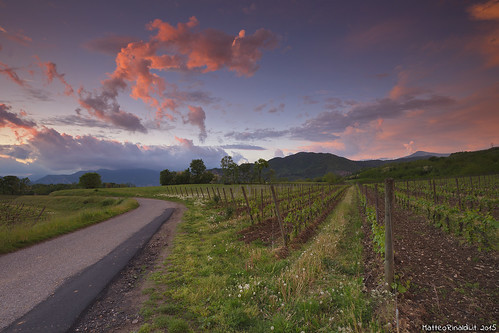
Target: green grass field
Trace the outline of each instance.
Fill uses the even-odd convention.
[[[138,203],[133,199],[114,198],[91,196],[52,196],[22,196],[12,197],[4,196],[0,198],[2,204],[3,212],[0,216],[0,253],[10,252],[62,234],[67,233],[92,224],[100,222],[137,207]],[[5,211],[11,210],[10,215]]]

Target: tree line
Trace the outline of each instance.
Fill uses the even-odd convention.
[[[245,183],[250,183],[255,182],[262,183],[271,179],[273,174],[273,170],[269,170],[265,174],[263,169],[268,169],[269,165],[266,160],[260,159],[254,163],[246,163],[239,165],[233,161],[232,156],[226,156],[221,159],[220,165],[221,173],[214,173],[206,170],[206,167],[202,159],[195,159],[191,161],[190,167],[182,171],[177,172],[166,169],[160,172],[160,185],[167,185],[192,184],[203,184],[217,182],[226,184]]]
[[[10,175],[2,177],[0,175],[0,194],[7,195],[47,195],[55,191],[70,189],[85,188],[96,188],[101,187],[110,188],[129,187],[133,187],[133,184],[121,184],[102,182],[101,177],[98,173],[93,172],[89,173],[86,173],[79,178],[79,183],[67,184],[32,184],[29,178],[20,178],[16,176]]]

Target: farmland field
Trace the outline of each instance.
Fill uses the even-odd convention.
[[[122,199],[91,196],[87,197],[71,196],[64,197],[52,196],[1,196],[0,201],[0,253],[5,253],[84,227],[91,224],[99,222],[137,207],[137,202],[132,199]]]
[[[494,301],[497,297],[497,252],[495,248],[497,232],[497,176],[472,180],[475,189],[466,191],[463,178],[458,180],[460,197],[451,189],[445,194],[445,184],[456,183],[455,179],[396,183],[395,244],[395,282],[393,293],[386,292],[384,284],[382,246],[383,186],[372,184],[358,186],[311,184],[246,185],[181,185],[157,187],[58,191],[45,198],[48,212],[50,200],[60,200],[58,205],[63,206],[75,201],[101,207],[108,197],[145,197],[183,202],[188,208],[178,229],[169,258],[146,275],[149,282],[142,291],[147,300],[140,306],[138,328],[141,332],[171,331],[256,332],[386,331],[399,325],[401,329],[414,330],[429,321],[458,320],[464,316],[458,311],[465,308],[467,320],[493,323],[497,315]],[[480,217],[470,222],[460,222],[467,210],[472,210]],[[438,208],[444,215],[437,220],[435,211],[440,205],[448,208]]]

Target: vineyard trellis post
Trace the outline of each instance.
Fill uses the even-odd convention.
[[[250,217],[251,223],[253,224],[254,222],[251,211],[251,208],[246,194],[245,187],[243,186],[241,186],[245,201],[246,201],[247,209],[248,209],[248,213]]]
[[[281,218],[279,207],[279,203],[278,203],[274,188],[274,187],[272,184],[270,187],[272,194],[273,200],[275,205],[276,213],[280,227],[284,245],[286,248],[287,244],[287,236],[285,233],[283,222]]]
[[[458,178],[455,178],[456,186],[456,191],[458,202],[458,206],[459,210],[462,210],[461,205],[461,198],[460,194]]]
[[[394,279],[394,264],[393,241],[393,236],[392,227],[393,223],[392,218],[392,212],[394,201],[394,180],[390,178],[385,179],[385,264],[385,279],[387,290],[391,291],[392,286]]]

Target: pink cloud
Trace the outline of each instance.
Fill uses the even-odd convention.
[[[26,81],[20,78],[16,72],[16,69],[9,66],[1,62],[0,63],[0,74],[4,74],[5,75],[11,80],[17,84],[22,87],[26,87],[27,85]]]
[[[470,42],[468,47],[473,50],[479,50],[487,59],[486,65],[490,67],[499,66],[499,1],[495,0],[489,0],[489,1],[469,7],[469,12],[472,18],[478,21],[491,21],[492,28],[486,28],[487,32],[479,34]]]
[[[373,25],[364,29],[360,29],[352,32],[345,38],[348,46],[356,50],[368,48],[390,42],[392,42],[404,39],[407,35],[408,31],[408,22],[404,20],[388,20]]]
[[[23,45],[28,45],[28,43],[32,42],[32,39],[24,34],[21,30],[15,33],[13,33],[0,26],[0,33],[2,34],[8,39]]]
[[[236,37],[215,29],[197,30],[199,23],[195,17],[191,17],[187,23],[178,23],[176,27],[158,19],[148,24],[148,30],[157,31],[148,42],[133,42],[122,48],[116,57],[116,70],[110,74],[108,79],[102,82],[103,93],[91,95],[87,94],[87,98],[80,98],[80,103],[90,114],[105,120],[111,120],[108,112],[104,112],[103,107],[115,110],[115,115],[119,114],[119,106],[116,101],[117,93],[129,87],[131,91],[130,96],[135,99],[139,99],[156,110],[156,118],[158,122],[165,118],[175,121],[175,116],[180,114],[178,108],[193,99],[198,98],[194,95],[178,91],[177,85],[167,82],[152,70],[167,71],[175,70],[208,72],[226,68],[243,76],[252,76],[258,68],[257,62],[262,58],[262,50],[277,47],[277,37],[270,31],[261,28],[249,36],[242,29]],[[189,110],[188,121],[201,128],[200,140],[205,140],[204,118],[201,123],[202,116],[207,116],[202,112]]]
[[[476,4],[470,7],[469,11],[472,17],[478,20],[499,20],[499,1],[495,0],[490,0],[484,3]]]
[[[22,142],[25,137],[33,135],[37,132],[36,128],[37,124],[33,121],[24,119],[23,111],[18,115],[10,111],[11,107],[5,104],[0,104],[0,128],[10,128],[19,142]]]
[[[427,92],[427,90],[414,86],[415,76],[416,76],[413,71],[405,69],[398,68],[398,80],[395,86],[390,90],[389,94],[389,98],[396,100],[400,98],[406,98]]]
[[[55,77],[56,78],[65,86],[65,92],[64,90],[65,95],[69,96],[74,94],[74,91],[71,85],[67,83],[67,82],[64,77],[64,74],[61,74],[57,72],[56,64],[52,62],[48,62],[42,63],[39,61],[38,65],[44,70],[44,74],[45,74],[49,83],[51,83]]]

